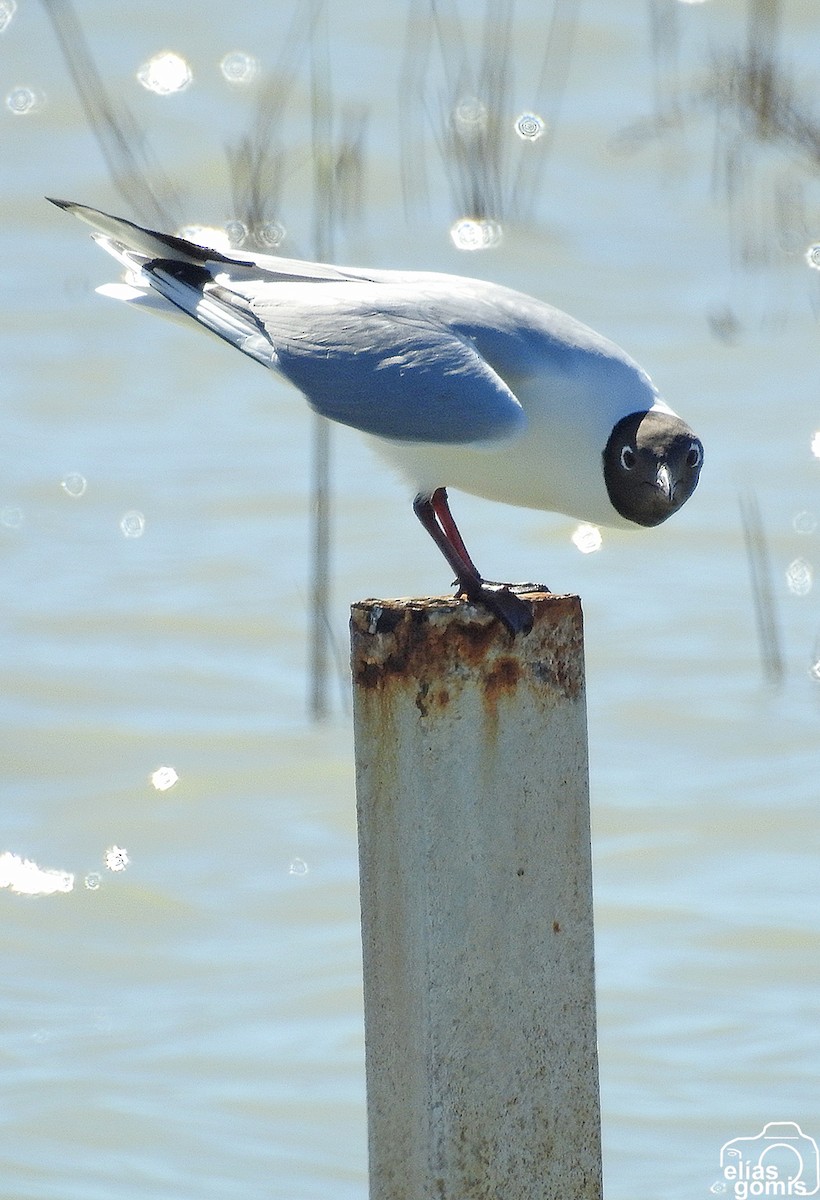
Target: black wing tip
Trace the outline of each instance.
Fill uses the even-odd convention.
[[[59,208],[65,210],[69,210],[76,207],[76,203],[71,201],[63,200],[47,196],[46,195],[45,199]]]

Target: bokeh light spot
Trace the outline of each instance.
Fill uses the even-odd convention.
[[[17,6],[15,0],[0,0],[0,33],[5,30],[16,12]]]
[[[130,510],[122,516],[119,525],[120,529],[124,537],[131,539],[138,538],[143,535],[145,528],[145,518],[143,514],[136,510]]]
[[[66,494],[74,498],[78,498],[84,495],[87,489],[87,481],[83,475],[77,472],[68,472],[61,481],[61,487]]]
[[[546,130],[546,124],[542,118],[536,114],[532,113],[523,113],[517,119],[514,126],[516,134],[523,140],[527,142],[533,142],[542,137]]]
[[[150,780],[154,788],[158,791],[166,791],[173,787],[178,781],[179,777],[175,769],[169,766],[161,766],[154,771],[150,776]]]
[[[239,51],[235,51],[224,56],[220,64],[221,73],[227,82],[233,85],[246,85],[252,82],[258,73],[259,67],[258,60],[252,55]]]
[[[802,534],[813,534],[817,527],[817,518],[813,513],[807,510],[801,510],[794,515],[792,522],[795,532]]]
[[[0,854],[0,888],[8,887],[14,893],[30,895],[46,895],[61,892],[66,893],[73,890],[74,882],[74,875],[65,871],[41,868],[34,862],[9,852]]]
[[[797,596],[805,596],[812,590],[813,582],[813,570],[811,564],[802,558],[796,558],[789,565],[785,574],[787,587],[791,593]]]
[[[115,872],[121,872],[125,870],[129,862],[129,857],[127,851],[121,847],[114,845],[105,851],[104,860],[105,867],[110,871]]]
[[[583,523],[577,526],[571,536],[571,541],[581,553],[588,554],[596,552],[601,549],[603,542],[601,531],[595,524]]]
[[[22,525],[24,518],[23,510],[19,506],[13,505],[9,505],[0,509],[0,524],[9,529],[19,529]]]
[[[485,218],[476,219],[472,218],[461,218],[452,225],[450,231],[451,239],[458,250],[475,251],[490,248],[500,243],[502,236],[502,227],[498,222]]]
[[[12,89],[6,96],[5,100],[6,106],[12,114],[16,116],[29,115],[42,107],[45,101],[44,95],[29,87],[19,86]]]
[[[183,57],[171,51],[163,51],[150,59],[139,68],[136,76],[139,83],[148,90],[163,96],[177,93],[189,87],[193,77],[189,65]]]

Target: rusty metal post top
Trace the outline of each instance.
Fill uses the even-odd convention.
[[[529,633],[513,635],[486,609],[454,596],[361,600],[351,608],[352,666],[354,687],[366,690],[401,685],[402,680],[426,687],[450,679],[479,678],[509,692],[527,678],[540,689],[555,690],[561,697],[575,699],[584,694],[583,621],[579,596],[533,593],[526,595],[533,612],[533,628]]]

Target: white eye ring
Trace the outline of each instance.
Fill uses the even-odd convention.
[[[630,471],[634,468],[636,461],[636,456],[634,450],[628,444],[622,448],[620,455],[620,463],[624,470]]]
[[[687,455],[686,462],[688,467],[694,469],[700,466],[702,461],[702,451],[699,445],[693,442],[691,445]]]

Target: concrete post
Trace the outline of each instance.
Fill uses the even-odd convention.
[[[514,639],[490,614],[455,598],[361,602],[353,606],[351,619],[361,888],[371,1200],[600,1200],[602,1190],[595,1014],[587,753],[581,609],[577,596],[533,596],[534,629]]]

